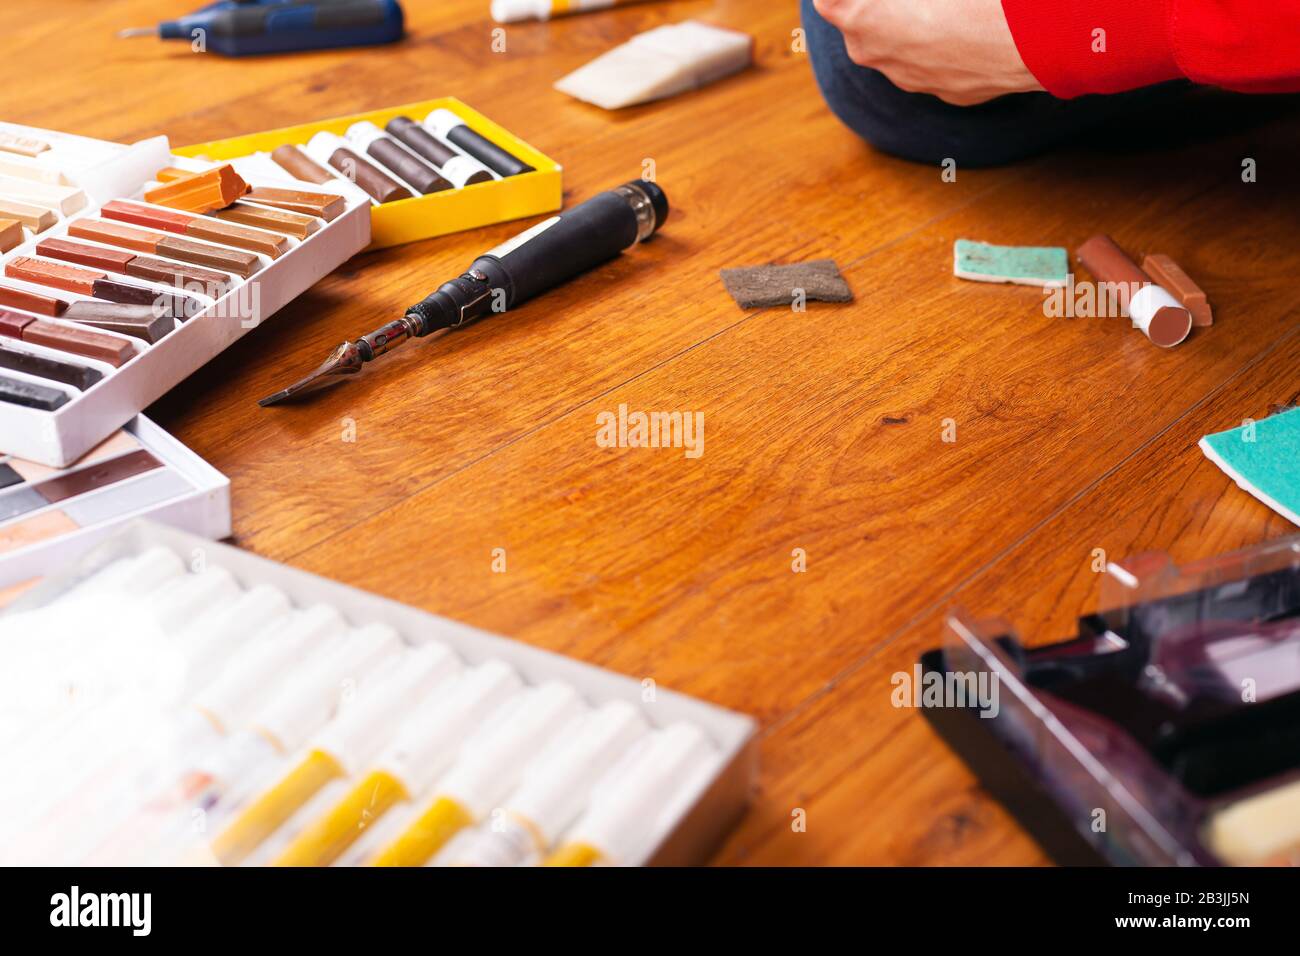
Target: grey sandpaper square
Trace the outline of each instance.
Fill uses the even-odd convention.
[[[803,263],[726,269],[720,270],[720,275],[728,291],[742,309],[792,304],[797,290],[802,290],[805,299],[833,302],[849,302],[853,300],[852,293],[832,259],[820,259]]]

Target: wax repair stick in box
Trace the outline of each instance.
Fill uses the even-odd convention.
[[[378,854],[373,863],[378,866],[424,866],[457,832],[482,820],[517,783],[528,759],[586,708],[572,686],[553,681],[525,690],[503,706],[483,730],[466,743],[457,762],[435,786],[432,795],[423,800],[417,816],[399,836]]]
[[[343,619],[332,608],[318,606],[286,616],[265,638],[244,646],[225,670],[170,722],[128,755],[113,754],[96,765],[89,778],[78,783],[66,798],[53,806],[40,826],[26,833],[35,846],[65,846],[73,863],[96,846],[105,819],[119,820],[124,809],[128,812],[139,800],[172,779],[185,758],[219,744],[225,733],[245,722],[294,660],[310,649],[315,650],[344,631]]]
[[[348,632],[323,653],[309,656],[304,664],[289,673],[278,692],[261,706],[246,726],[227,736],[215,750],[185,762],[185,769],[159,793],[153,794],[99,851],[103,863],[148,860],[156,848],[159,837],[182,841],[201,819],[203,828],[256,785],[281,760],[298,748],[336,713],[347,687],[365,683],[374,671],[397,656],[402,646],[400,636],[389,626],[376,624]]]
[[[275,861],[277,866],[328,866],[395,805],[412,800],[424,793],[455,760],[462,744],[475,727],[521,687],[521,680],[511,667],[491,660],[460,675],[447,693],[433,696],[403,719],[401,729],[375,760],[371,768],[352,790],[321,816],[303,828]]]
[[[69,612],[66,618],[45,620],[56,633],[41,666],[52,673],[75,674],[83,670],[76,665],[83,658],[93,662],[103,647],[120,647],[128,637],[135,646],[149,648],[148,660],[139,662],[154,673],[132,673],[133,690],[113,695],[112,689],[97,685],[95,697],[108,693],[111,706],[123,720],[162,700],[134,701],[142,684],[157,695],[167,677],[156,657],[169,661],[173,635],[189,617],[214,612],[240,592],[227,570],[213,567],[199,574],[170,576],[143,600],[117,592],[66,595],[59,610]],[[87,792],[84,782],[106,767],[115,775],[124,762],[121,756],[139,741],[137,733],[123,733],[120,723],[107,721],[108,712],[101,707],[89,710],[57,746],[50,746],[42,767],[51,773],[42,785],[42,805],[48,808],[69,792]],[[57,640],[66,628],[81,631],[90,626],[98,631],[92,647],[76,640]],[[101,671],[100,680],[108,673]]]
[[[606,774],[596,787],[587,810],[564,838],[560,848],[545,862],[547,866],[591,866],[599,863],[619,865],[635,860],[655,828],[655,824],[681,787],[694,779],[713,757],[712,749],[703,733],[693,725],[678,723],[653,733]]]
[[[529,765],[519,786],[492,815],[490,822],[463,840],[451,845],[437,862],[451,865],[500,866],[519,866],[541,857],[582,812],[598,779],[649,729],[637,709],[625,701],[612,701],[582,716],[572,731],[559,736]]]
[[[225,865],[238,865],[324,787],[330,780],[355,776],[374,759],[406,714],[423,700],[446,696],[461,665],[456,655],[446,645],[431,643],[404,653],[387,667],[377,681],[367,686],[357,702],[345,710],[312,738],[291,768],[246,805],[210,845],[214,856]]]
[[[184,691],[187,683],[197,683],[196,675],[202,674],[211,679],[242,646],[274,632],[289,614],[288,599],[275,588],[259,586],[247,592],[222,611],[198,621],[178,634],[172,645],[182,659],[171,702],[173,706],[193,693]],[[139,707],[135,700],[124,700],[108,710],[92,703],[80,708],[61,723],[58,734],[41,738],[39,749],[19,758],[23,765],[37,768],[47,761],[53,766],[74,766],[93,769],[89,753],[71,765],[63,762],[70,755],[67,745],[70,738],[84,731],[86,725],[100,724],[110,730],[120,729],[126,713]],[[22,828],[38,808],[48,808],[49,804],[20,786],[0,791],[0,843],[12,824]],[[115,753],[127,753],[132,741],[122,740],[125,750]],[[91,736],[84,746],[93,746],[97,740]],[[90,592],[82,592],[78,599],[85,599]],[[39,780],[41,775],[35,772],[30,779]],[[112,754],[101,754],[106,760]]]
[[[46,606],[0,617],[0,673],[57,673],[61,662],[82,658],[87,648],[102,638],[102,629],[94,626],[115,603],[113,596],[125,582],[130,582],[132,596],[141,599],[185,571],[180,559],[167,549],[153,548],[139,556],[117,559],[89,576]],[[85,709],[68,710],[61,699],[59,710],[64,719],[50,721],[50,708],[24,694],[0,694],[0,728],[15,728],[12,734],[6,733],[4,738],[22,741],[22,751],[10,751],[13,760],[26,760],[30,754],[47,754],[53,741],[73,727]],[[39,644],[29,640],[32,633],[43,635]]]

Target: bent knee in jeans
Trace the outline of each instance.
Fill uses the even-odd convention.
[[[829,107],[844,124],[877,149],[913,161],[936,164],[952,158],[959,166],[985,166],[1005,164],[1052,148],[1141,99],[1130,94],[1111,97],[1095,96],[1066,101],[1041,93],[1012,94],[975,106],[957,107],[928,94],[904,92],[881,73],[851,61],[841,32],[818,14],[812,0],[800,0],[807,45],[816,81]]]

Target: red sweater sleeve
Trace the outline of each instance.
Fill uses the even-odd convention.
[[[1063,99],[1089,93],[1112,93],[1179,78],[1245,92],[1300,92],[1300,0],[1001,0],[1007,21],[1025,64],[1047,91]]]

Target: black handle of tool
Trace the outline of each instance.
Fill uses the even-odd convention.
[[[494,311],[507,311],[617,256],[620,252],[657,231],[668,215],[667,197],[656,184],[637,179],[617,189],[603,192],[571,209],[534,226],[476,259],[467,273],[447,283],[407,312],[407,317],[414,320],[423,335],[441,328],[453,328]]]

